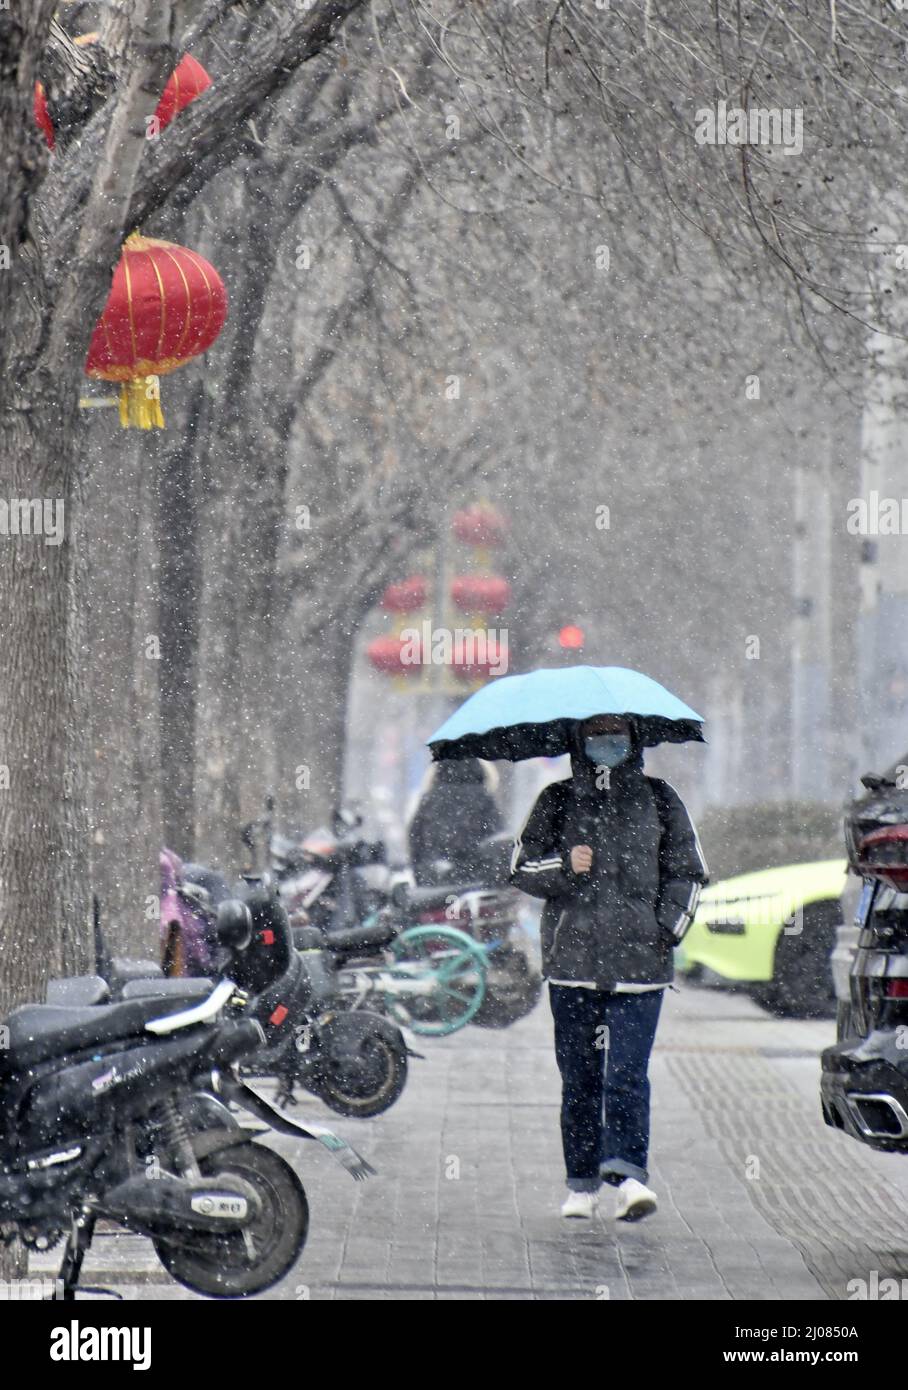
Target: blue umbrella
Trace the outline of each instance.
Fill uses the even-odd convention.
[[[556,756],[570,751],[575,722],[605,713],[633,718],[643,745],[651,746],[663,742],[703,741],[702,717],[652,678],[628,668],[577,666],[567,668],[549,669],[494,679],[471,696],[427,741],[435,760],[472,757],[515,761],[540,756]]]

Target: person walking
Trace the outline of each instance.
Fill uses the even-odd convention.
[[[471,879],[481,870],[481,845],[502,829],[501,815],[491,788],[494,778],[493,770],[475,757],[458,761],[433,763],[428,770],[425,789],[410,823],[408,833],[411,860],[417,884],[435,884],[438,880],[440,861],[446,861],[450,875]]]
[[[650,1115],[648,1066],[666,986],[673,980],[673,950],[688,929],[708,873],[695,828],[677,792],[666,782],[643,773],[643,741],[634,718],[602,714],[575,724],[571,749],[572,777],[544,787],[514,843],[510,881],[524,892],[545,900],[541,924],[543,975],[548,978],[557,1063],[562,1081],[561,1130],[568,1192],[560,1211],[565,1218],[592,1218],[602,1182],[618,1187],[616,1218],[633,1222],[657,1210],[657,1195],[647,1186]]]

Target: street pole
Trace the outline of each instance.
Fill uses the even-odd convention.
[[[831,514],[829,490],[829,437],[824,431],[816,459],[808,465],[799,465],[795,472],[795,531],[792,561],[793,606],[792,621],[792,791],[795,799],[822,802],[829,796],[830,660],[831,632]]]
[[[868,337],[868,361],[861,432],[860,491],[854,502],[864,506],[863,524],[855,531],[860,537],[860,601],[857,639],[861,764],[858,772],[878,771],[902,756],[908,744],[908,540],[897,523],[892,529],[880,510],[891,500],[900,514],[905,481],[905,463],[908,458],[908,419],[905,412],[905,393],[908,382],[908,344],[901,339],[875,332]],[[908,271],[897,268],[895,247],[900,238],[891,227],[882,228],[878,286],[889,291],[892,320],[903,329],[908,320]]]

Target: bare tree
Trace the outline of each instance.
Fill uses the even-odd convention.
[[[223,0],[208,5],[194,28],[185,33],[179,5],[148,0],[115,0],[106,11],[94,60],[81,64],[47,3],[0,12],[0,68],[15,78],[3,87],[3,182],[10,194],[3,211],[3,255],[10,268],[0,275],[5,332],[0,370],[0,461],[6,497],[61,504],[68,522],[62,545],[46,545],[34,535],[5,539],[0,551],[0,595],[7,657],[0,676],[4,764],[9,768],[8,789],[0,794],[0,832],[4,847],[0,895],[0,947],[5,959],[0,1005],[37,994],[46,971],[86,965],[89,935],[85,762],[81,736],[84,695],[78,508],[81,488],[77,465],[79,383],[91,329],[102,309],[112,270],[126,231],[161,206],[190,175],[196,186],[228,162],[244,120],[322,49],[362,0],[318,0],[308,9],[280,0],[246,9]],[[229,67],[210,95],[155,143],[146,139],[145,115],[153,111],[169,71],[197,34],[222,45]],[[54,44],[69,51],[73,60],[63,80],[48,82],[52,106],[61,116],[58,151],[50,163],[33,122],[32,95],[44,51]],[[42,950],[28,949],[29,936],[41,931]],[[106,72],[116,79],[112,92],[102,79]]]

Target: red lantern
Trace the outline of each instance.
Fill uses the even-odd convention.
[[[452,529],[457,539],[466,544],[481,547],[499,546],[503,541],[506,531],[505,519],[499,511],[490,505],[476,504],[456,513],[452,520]]]
[[[425,605],[427,596],[427,582],[424,576],[414,575],[402,581],[388,586],[382,595],[381,606],[385,611],[405,614],[417,611]]]
[[[506,669],[508,648],[506,643],[499,643],[498,639],[490,635],[486,638],[484,655],[480,656],[479,652],[474,654],[474,659],[470,662],[465,656],[455,655],[451,664],[453,672],[458,679],[469,681],[489,678],[494,667],[500,675]]]
[[[384,674],[403,676],[419,674],[421,670],[421,664],[417,661],[403,661],[403,638],[387,635],[374,639],[368,646],[366,652],[368,660],[373,667]],[[407,643],[408,650],[411,654],[413,650],[412,643]]]
[[[45,90],[41,82],[36,82],[34,90],[34,117],[45,136],[46,143],[52,152],[55,147],[55,140],[53,126],[51,121],[47,103]]]
[[[453,601],[456,607],[465,613],[496,614],[503,612],[510,604],[511,596],[511,586],[506,579],[492,575],[467,575],[458,577],[453,581],[451,591]]]
[[[164,422],[157,396],[145,379],[167,374],[209,349],[219,335],[227,315],[227,294],[220,276],[204,258],[185,247],[133,233],[127,240],[114,275],[109,298],[92,336],[85,367],[86,375],[121,383],[120,418],[122,426],[163,427]]]
[[[212,80],[204,67],[190,55],[185,54],[168,80],[154,113],[159,131],[165,129],[175,116],[212,85]],[[35,118],[44,133],[49,148],[53,151],[55,147],[55,137],[43,86],[39,81],[35,86],[34,107]],[[75,42],[83,46],[96,40],[98,34],[92,33],[77,37]]]
[[[184,109],[212,85],[212,80],[204,67],[189,54],[185,54],[167,82],[155,112],[160,128],[164,129],[178,113]]]

